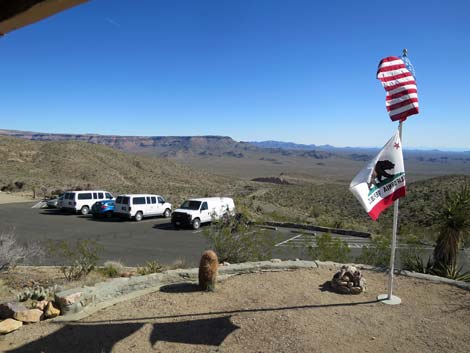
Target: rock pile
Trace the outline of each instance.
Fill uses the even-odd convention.
[[[60,315],[60,310],[56,308],[53,301],[42,300],[42,301],[36,303],[35,308],[28,308],[20,303],[13,303],[11,302],[0,304],[0,321],[0,330],[0,334],[7,334],[20,328],[24,323],[29,324],[38,322],[42,320],[55,317]]]
[[[343,294],[359,294],[365,291],[366,287],[366,282],[361,273],[357,268],[353,266],[346,265],[341,267],[341,270],[334,275],[332,280],[330,283],[332,289],[337,292]]]

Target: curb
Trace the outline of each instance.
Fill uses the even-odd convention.
[[[178,269],[142,276],[127,278],[116,278],[106,282],[99,283],[92,287],[73,288],[56,294],[55,300],[60,306],[62,315],[54,319],[55,322],[68,322],[80,320],[112,305],[160,290],[161,287],[171,284],[188,283],[197,283],[198,277],[198,268],[191,269]],[[219,267],[219,282],[233,276],[252,273],[282,271],[301,269],[327,268],[339,270],[344,264],[331,262],[293,260],[283,261],[275,259],[268,261],[252,262],[228,265]],[[453,280],[441,277],[406,271],[397,271],[397,275],[432,281],[430,282],[456,286],[470,291],[470,283]],[[381,272],[386,272],[386,269],[360,264],[350,264],[362,270]]]
[[[351,230],[340,229],[324,227],[312,225],[292,223],[272,222],[265,222],[264,224],[268,226],[274,227],[291,228],[301,229],[315,231],[328,232],[336,234],[354,236],[365,238],[371,238],[371,233]]]

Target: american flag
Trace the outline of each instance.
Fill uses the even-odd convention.
[[[414,76],[409,70],[402,59],[398,57],[391,56],[381,60],[378,67],[377,76],[386,91],[386,107],[392,122],[397,120],[404,121],[410,115],[418,114],[419,110],[417,88]]]

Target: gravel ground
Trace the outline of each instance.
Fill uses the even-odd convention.
[[[470,292],[447,285],[397,276],[395,293],[402,298],[402,305],[390,306],[375,301],[376,296],[386,292],[388,278],[382,273],[363,271],[368,285],[366,294],[354,296],[340,295],[329,291],[322,285],[334,275],[334,270],[317,269],[279,272],[270,272],[236,276],[219,283],[215,292],[200,292],[191,284],[169,286],[156,293],[118,304],[95,314],[76,324],[55,323],[48,321],[26,326],[0,339],[0,351],[15,352],[75,353],[128,352],[319,352],[468,352],[470,345]]]

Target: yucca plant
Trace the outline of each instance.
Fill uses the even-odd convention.
[[[449,265],[435,265],[432,270],[431,272],[436,275],[447,278],[460,281],[470,282],[470,271],[462,272],[463,266],[458,267],[456,263],[453,263]]]
[[[439,269],[449,269],[456,265],[458,251],[465,234],[470,230],[470,189],[469,185],[465,185],[460,191],[446,194],[445,202],[441,210],[435,215],[435,220],[440,226],[439,234],[433,254],[433,265],[439,272]]]

